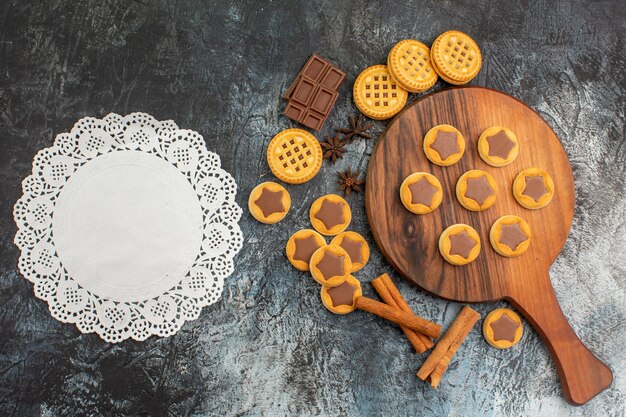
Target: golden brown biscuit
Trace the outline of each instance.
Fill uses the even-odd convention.
[[[498,126],[493,126],[483,131],[478,141],[478,149],[480,157],[488,164],[495,167],[502,167],[507,165],[515,160],[519,152],[519,141],[515,133],[506,127]]]
[[[427,132],[424,138],[423,145],[424,151],[428,159],[435,164],[441,166],[449,166],[454,164],[460,160],[465,151],[465,140],[462,134],[454,126],[443,124],[434,127]]]
[[[287,190],[279,184],[274,182],[263,182],[255,187],[250,193],[248,201],[248,206],[251,213],[254,218],[259,221],[266,224],[273,224],[278,222],[286,216],[290,208],[291,202],[290,196]]]
[[[547,172],[541,169],[533,167],[524,170],[518,174],[513,183],[513,194],[519,204],[528,209],[538,209],[547,205],[551,200],[554,194],[555,189],[553,180]]]
[[[459,85],[465,84],[475,77],[480,71],[482,64],[482,59],[480,49],[474,40],[466,34],[458,31],[452,30],[441,34],[433,43],[431,49],[431,62],[436,72],[446,81],[452,84]]]
[[[271,170],[276,177],[285,182],[291,184],[300,184],[308,181],[316,175],[322,164],[322,149],[317,139],[310,133],[301,129],[294,128],[281,131],[269,142],[267,153],[267,160]]]
[[[348,275],[342,283],[334,287],[329,287],[323,286],[321,290],[321,298],[324,306],[330,311],[336,314],[347,314],[355,310],[356,300],[357,298],[362,296],[362,292],[360,283],[353,275]]]
[[[351,209],[347,202],[341,197],[335,194],[327,194],[317,199],[312,205],[310,211],[310,219],[311,223],[315,229],[322,234],[328,236],[333,236],[338,234],[346,229],[350,223],[351,219]]]
[[[341,284],[350,273],[352,266],[350,258],[346,251],[341,246],[331,244],[322,247],[314,252],[310,260],[310,270],[311,274],[316,281],[321,284],[328,287],[333,287]]]
[[[439,248],[440,252],[446,261],[454,265],[461,266],[469,263],[475,260],[479,255],[481,248],[480,238],[475,229],[468,225],[464,224],[455,224],[444,230],[440,236],[439,241]]]
[[[518,343],[521,339],[523,332],[523,327],[521,319],[518,314],[511,310],[505,308],[501,308],[492,311],[487,315],[483,323],[483,334],[487,342],[492,346],[501,349],[507,349]]]
[[[350,257],[352,265],[351,272],[355,272],[361,269],[368,261],[370,253],[369,246],[366,240],[358,233],[351,231],[347,231],[339,234],[332,239],[331,244],[337,245],[343,248]]]
[[[498,188],[495,179],[487,172],[480,170],[470,170],[463,174],[457,182],[456,189],[456,196],[461,205],[467,209],[473,211],[482,211],[487,209],[493,205],[496,201]]]
[[[393,47],[388,55],[387,62],[389,71],[394,79],[404,88],[410,92],[421,92],[427,90],[434,85],[438,77],[430,62],[430,48],[422,43],[416,40],[407,39],[400,42]]]
[[[400,196],[402,204],[411,212],[417,214],[424,214],[429,213],[436,209],[442,202],[443,194],[442,186],[437,178],[429,173],[421,172],[417,172],[408,176],[401,185],[400,190]]]
[[[356,105],[361,112],[372,119],[381,120],[387,119],[398,113],[405,105],[408,95],[407,91],[398,84],[391,76],[386,65],[377,65],[366,68],[357,78],[353,87],[353,98]]]
[[[286,254],[288,259],[293,266],[299,270],[304,271],[309,271],[309,265],[311,257],[316,250],[326,245],[326,241],[322,235],[315,231],[310,229],[303,229],[293,234],[289,239],[286,245]]]
[[[506,257],[513,257],[518,256],[525,252],[530,245],[532,236],[531,229],[527,222],[518,216],[510,215],[506,215],[497,219],[493,224],[490,230],[490,242],[495,251],[499,254]]]

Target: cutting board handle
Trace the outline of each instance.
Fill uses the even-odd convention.
[[[574,405],[583,405],[609,386],[612,382],[613,376],[611,369],[601,361],[582,343],[569,324],[560,307],[551,284],[547,271],[544,280],[536,280],[543,283],[546,288],[536,288],[533,292],[522,291],[509,298],[510,302],[523,314],[539,334],[549,350],[556,364],[564,394],[567,401]]]

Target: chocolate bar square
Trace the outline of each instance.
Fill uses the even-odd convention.
[[[323,87],[328,88],[326,89],[337,91],[339,87],[343,81],[346,75],[342,72],[336,69],[331,67],[326,73],[323,77],[320,83]]]
[[[302,76],[292,92],[291,99],[301,105],[306,107],[309,106],[318,88],[318,84],[313,80],[306,76]]]
[[[307,110],[306,106],[301,106],[294,102],[295,101],[290,101],[284,111],[284,114],[288,117],[296,121],[301,121],[305,115]]]
[[[313,54],[309,59],[301,72],[304,75],[314,80],[319,82],[325,74],[331,64],[327,62],[320,57],[316,54]]]
[[[320,130],[325,122],[327,116],[319,113],[313,110],[309,109],[301,122],[304,125],[308,127],[316,130]]]
[[[311,103],[310,108],[320,113],[324,114],[328,114],[337,99],[338,93],[334,91],[327,89],[321,86],[317,91],[317,92]]]

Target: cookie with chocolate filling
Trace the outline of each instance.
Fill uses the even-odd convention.
[[[311,257],[309,266],[311,274],[316,281],[324,286],[333,287],[341,284],[350,273],[352,267],[352,263],[350,257],[346,251],[340,246],[331,244],[323,247],[315,251]]]
[[[268,145],[267,154],[267,162],[273,174],[280,180],[290,184],[301,184],[306,182],[313,178],[318,172],[322,165],[323,155],[321,146],[316,138],[310,133],[304,130],[296,128],[290,128],[282,131],[275,135]]]
[[[515,133],[506,127],[498,126],[492,126],[484,131],[479,138],[478,143],[478,149],[480,157],[488,164],[495,167],[502,167],[507,165],[515,160],[519,152],[519,141]]]
[[[362,292],[360,283],[353,275],[348,275],[342,283],[334,287],[323,286],[321,290],[321,297],[323,305],[330,311],[336,314],[347,314],[355,310],[356,299],[362,296]]]
[[[538,209],[548,205],[554,194],[554,183],[548,172],[539,168],[533,167],[524,170],[518,174],[513,183],[513,194],[519,204],[528,209]]]
[[[462,85],[467,83],[475,77],[479,72],[482,66],[482,58],[480,50],[475,41],[468,35],[460,31],[452,30],[444,33],[438,36],[433,43],[430,51],[431,57],[431,62],[435,70],[443,80],[455,85]]]
[[[520,316],[512,310],[504,308],[500,308],[492,311],[487,315],[483,323],[482,331],[486,341],[492,346],[499,349],[507,349],[518,343],[521,339],[523,332],[523,326]]]
[[[440,236],[438,244],[440,252],[446,261],[454,265],[461,266],[469,263],[475,260],[479,255],[481,248],[480,238],[475,229],[468,225],[464,224],[455,224],[444,230]]]
[[[341,233],[332,239],[331,243],[342,247],[350,257],[352,265],[351,272],[355,272],[361,269],[368,261],[370,253],[369,247],[367,241],[358,233],[351,231],[347,231]]]
[[[490,242],[495,251],[499,254],[506,257],[513,257],[518,256],[525,252],[530,245],[532,236],[530,227],[527,222],[518,216],[510,215],[506,215],[497,219],[493,224],[490,230]]]
[[[260,222],[267,224],[273,224],[278,222],[286,216],[290,208],[291,202],[290,196],[287,190],[279,184],[274,182],[263,182],[255,187],[249,195],[248,204],[250,212],[254,218]]]
[[[463,174],[457,182],[456,189],[456,196],[461,205],[467,209],[473,211],[482,211],[487,209],[495,203],[497,192],[497,184],[493,176],[486,172],[481,170],[470,170]]]
[[[427,158],[433,163],[440,166],[449,166],[454,164],[460,160],[465,151],[465,140],[461,132],[451,125],[443,124],[434,127],[427,132],[424,138],[423,144],[423,148]]]
[[[335,194],[328,194],[317,199],[312,205],[310,211],[310,219],[311,223],[315,229],[322,234],[328,236],[333,236],[339,234],[347,228],[351,220],[351,209],[345,199]]]
[[[303,229],[293,234],[286,243],[286,254],[289,261],[296,269],[303,271],[309,271],[309,265],[311,257],[316,250],[326,245],[326,241],[322,235],[315,231],[310,229]]]
[[[402,204],[411,212],[417,214],[424,214],[429,213],[436,209],[442,202],[443,193],[441,184],[437,178],[429,173],[421,172],[417,172],[408,176],[401,185],[400,190],[400,196]]]

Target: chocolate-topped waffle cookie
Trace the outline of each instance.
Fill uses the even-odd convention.
[[[353,98],[356,105],[363,114],[373,119],[380,120],[388,119],[398,113],[405,105],[408,95],[407,91],[398,84],[391,76],[386,65],[377,65],[366,68],[357,78],[353,87]]]
[[[431,49],[431,62],[436,72],[446,81],[452,84],[459,85],[465,84],[475,77],[481,69],[482,63],[481,51],[475,41],[466,34],[455,30],[451,30],[440,35],[433,43]]]
[[[438,77],[430,62],[430,48],[417,40],[407,39],[400,42],[393,47],[388,55],[387,62],[389,72],[398,83],[409,92],[421,92],[427,90],[434,85]]]
[[[277,134],[271,141],[268,146],[267,155],[267,160],[271,170],[275,176],[286,183],[295,184],[300,184],[308,181],[314,177],[320,169],[322,162],[322,152],[320,144],[312,134],[301,129],[293,128],[284,130]]]

